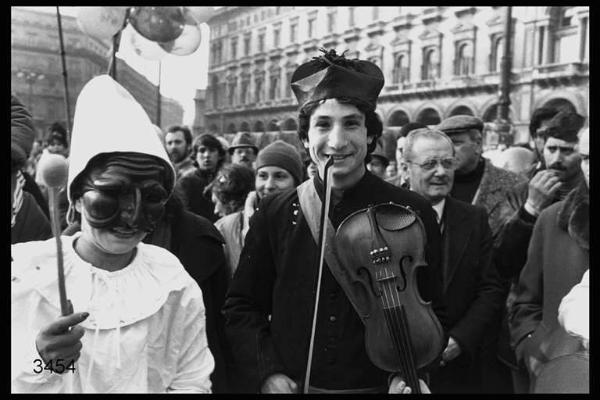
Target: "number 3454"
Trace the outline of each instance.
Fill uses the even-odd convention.
[[[45,363],[40,359],[35,359],[33,362],[35,366],[32,371],[37,374],[41,373],[45,370],[50,371],[50,373],[55,372],[61,374],[64,372],[70,370],[73,374],[75,371],[75,365],[73,360],[70,361],[70,363],[66,364],[66,360],[61,359],[51,360],[47,363]]]

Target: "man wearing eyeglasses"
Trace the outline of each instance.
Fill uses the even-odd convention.
[[[408,176],[411,189],[429,200],[436,214],[442,235],[442,257],[443,299],[448,313],[449,339],[439,369],[431,375],[431,388],[433,393],[481,393],[488,390],[480,384],[481,348],[486,328],[499,314],[504,300],[504,293],[495,267],[492,261],[492,235],[485,209],[450,197],[455,170],[459,165],[451,139],[441,131],[422,128],[411,131],[406,138],[402,167]]]
[[[511,307],[514,300],[518,278],[527,260],[527,253],[534,226],[541,212],[553,204],[565,198],[569,192],[580,185],[584,180],[583,174],[580,168],[581,159],[576,147],[578,140],[577,135],[584,123],[584,118],[577,113],[561,111],[548,121],[542,121],[536,131],[537,137],[543,140],[542,154],[545,168],[540,170],[527,182],[517,185],[508,195],[504,207],[508,215],[499,233],[497,245],[498,268],[502,276],[513,281],[507,301],[507,308]],[[506,357],[506,361],[513,364],[513,379],[516,392],[527,392],[529,386],[528,377],[521,364],[521,371],[511,351]]]

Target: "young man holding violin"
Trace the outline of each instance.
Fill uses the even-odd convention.
[[[292,189],[262,199],[258,210],[250,221],[250,228],[225,304],[226,329],[235,361],[235,370],[231,375],[238,377],[238,382],[230,382],[241,392],[280,393],[398,393],[416,392],[419,388],[408,388],[403,376],[378,368],[369,356],[365,340],[365,326],[328,262],[320,263],[319,227],[314,225],[315,215],[321,216],[321,203],[330,203],[327,223],[333,233],[349,215],[374,205],[391,202],[409,207],[420,217],[426,234],[425,257],[428,265],[420,269],[417,279],[419,292],[424,299],[432,301],[433,308],[441,323],[445,323],[441,306],[442,281],[439,269],[440,235],[433,211],[425,198],[385,182],[366,171],[365,162],[382,132],[382,124],[375,112],[377,98],[384,84],[383,73],[374,63],[358,60],[349,60],[330,51],[300,66],[292,76],[292,88],[300,106],[298,135],[318,169],[318,175],[299,187],[304,191]],[[336,244],[326,239],[325,250],[331,249]],[[324,183],[326,164],[330,173],[325,187]],[[421,392],[428,392],[427,388],[421,380]]]

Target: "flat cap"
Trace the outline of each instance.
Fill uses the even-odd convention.
[[[437,129],[449,135],[456,133],[461,133],[465,131],[474,129],[481,132],[484,126],[482,120],[476,117],[467,115],[456,115],[443,120],[436,128]]]

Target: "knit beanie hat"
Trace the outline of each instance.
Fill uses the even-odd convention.
[[[29,155],[30,154],[35,136],[35,132],[31,115],[25,107],[15,96],[11,95],[11,160],[15,165],[24,163]]]
[[[290,173],[294,179],[296,184],[302,183],[303,170],[303,166],[300,154],[294,146],[287,143],[282,140],[276,140],[261,150],[258,154],[256,161],[256,170],[258,171],[261,167],[268,166],[276,166],[284,169]]]

